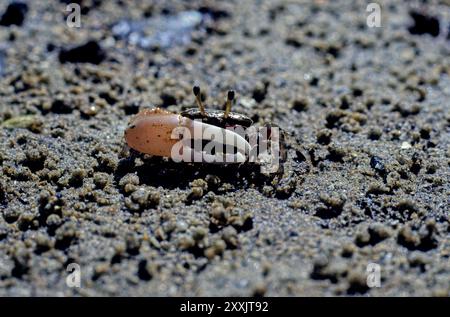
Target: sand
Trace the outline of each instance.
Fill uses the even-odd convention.
[[[65,1],[28,1],[26,6],[17,4],[7,10],[7,0],[0,3],[0,74],[0,296],[320,296],[450,296],[450,169],[450,9],[448,1],[411,2],[381,1],[381,28],[368,28],[366,6],[363,1],[156,1],[153,5],[122,1],[82,0],[81,28],[69,28],[66,23]],[[159,106],[175,113],[196,106],[191,86],[200,84],[208,109],[222,109],[229,89],[237,92],[233,111],[248,115],[256,124],[272,123],[285,130],[287,156],[280,174],[265,175],[253,164],[233,165],[179,164],[126,149],[123,134],[130,118],[141,109]],[[81,288],[67,286],[68,264],[77,263],[81,270]],[[379,287],[370,287],[366,280],[373,267],[380,269]]]

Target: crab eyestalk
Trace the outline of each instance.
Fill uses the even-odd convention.
[[[224,118],[227,118],[229,114],[231,111],[232,103],[234,99],[235,95],[234,91],[233,90],[229,90],[227,95],[226,110],[225,108]]]
[[[199,108],[202,115],[205,116],[206,116],[206,114],[204,106],[201,99],[200,88],[199,86],[194,86],[193,88],[193,92],[195,96],[197,104]]]

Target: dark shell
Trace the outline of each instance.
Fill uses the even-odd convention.
[[[226,127],[239,125],[246,128],[252,126],[253,122],[250,118],[242,114],[230,112],[227,118],[224,117],[224,110],[207,110],[206,115],[202,115],[199,109],[195,108],[191,108],[181,112],[181,115],[194,120],[197,119],[201,120],[206,123],[224,128]]]

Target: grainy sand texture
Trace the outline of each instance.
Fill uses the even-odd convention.
[[[381,7],[381,28],[367,26],[367,1],[330,0],[304,1],[208,1],[131,1],[81,0],[81,28],[68,26],[67,0],[13,2],[1,0],[0,9],[0,296],[407,296],[450,296],[450,1],[377,1]],[[233,111],[249,116],[257,125],[274,124],[285,130],[286,159],[282,163],[282,173],[265,175],[253,164],[186,164],[138,153],[125,147],[124,131],[132,117],[140,110],[157,106],[176,113],[196,106],[191,86],[200,84],[207,109],[223,109],[227,91],[234,88],[236,95]],[[71,262],[80,265],[81,288],[72,288],[65,284]],[[379,269],[380,287],[369,287],[366,279]]]

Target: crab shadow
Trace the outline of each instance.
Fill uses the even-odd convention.
[[[158,157],[149,157],[132,152],[128,157],[120,159],[118,168],[115,173],[115,179],[117,184],[124,175],[131,173],[136,174],[139,178],[141,184],[169,189],[184,189],[188,188],[190,183],[196,179],[207,179],[209,190],[216,191],[223,184],[229,184],[236,188],[248,188],[253,187],[260,188],[272,181],[276,174],[270,175],[262,174],[258,165],[249,163],[237,164],[217,164],[195,163],[177,163],[169,159]]]

